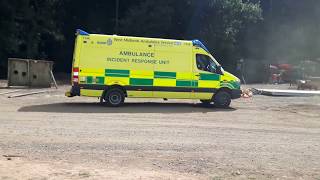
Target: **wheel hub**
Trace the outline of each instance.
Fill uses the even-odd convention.
[[[114,94],[109,97],[109,101],[113,104],[118,104],[119,103],[121,98],[120,99],[120,94]]]

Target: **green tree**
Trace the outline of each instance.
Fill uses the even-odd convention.
[[[46,51],[47,51],[46,47],[47,40],[58,40],[63,38],[56,27],[55,14],[55,7],[57,0],[26,0],[22,1],[14,0],[2,0],[0,6],[0,39],[5,48],[0,48],[0,54],[2,66],[5,66],[7,61],[7,57],[14,56],[14,57],[33,58],[43,58],[47,57]]]
[[[8,54],[12,54],[16,52],[16,48],[19,44],[20,42],[18,38],[17,37],[18,32],[15,21],[14,16],[15,6],[16,2],[12,0],[11,1],[7,0],[2,0],[4,1],[0,1],[0,43],[1,41],[0,50],[0,77],[5,74],[5,69],[7,60],[6,59],[8,55]]]
[[[263,58],[274,61],[277,61],[293,63],[305,59],[315,59],[320,57],[319,49],[320,45],[319,32],[320,34],[320,1],[316,0],[301,1],[297,0],[284,0],[278,1],[274,0],[267,3],[265,1],[265,20],[261,27],[265,30],[263,42],[266,47],[262,50]]]
[[[318,37],[320,33],[320,8],[320,0],[310,0],[306,1],[296,0],[179,0],[133,0],[129,1],[119,0],[120,4],[119,12],[120,22],[120,35],[126,35],[180,39],[201,39],[218,60],[228,69],[233,69],[236,60],[243,58],[271,61],[293,62],[303,59],[316,59],[320,57],[320,41]],[[55,68],[59,71],[69,71],[72,59],[75,29],[80,28],[92,33],[115,34],[115,20],[116,0],[105,1],[101,0],[93,0],[89,3],[85,0],[0,0],[0,76],[5,74],[7,57],[36,58],[43,58],[55,60]]]
[[[136,36],[153,37],[162,37],[168,35],[172,29],[172,24],[173,20],[172,15],[174,12],[173,1],[167,0],[156,1],[154,0],[146,0],[130,9],[127,14],[126,17],[121,20],[121,26],[120,33],[125,34]]]
[[[121,26],[123,34],[139,36],[146,36],[168,38],[195,39],[201,39],[209,48],[220,59],[222,64],[227,65],[233,64],[234,60],[242,56],[242,52],[237,50],[237,40],[240,32],[250,24],[255,23],[262,19],[262,11],[259,2],[255,3],[239,0],[204,0],[200,1],[194,0],[175,1],[165,0],[161,1],[151,0],[145,0],[131,9],[123,20]]]

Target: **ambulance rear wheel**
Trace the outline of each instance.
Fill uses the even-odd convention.
[[[230,106],[231,102],[231,97],[230,93],[227,92],[222,90],[223,91],[218,91],[214,96],[214,105],[219,108],[228,108]]]
[[[103,104],[104,104],[111,107],[117,107],[121,106],[124,102],[125,96],[124,92],[121,89],[117,88],[112,88],[104,93],[103,97],[100,99],[104,101]]]

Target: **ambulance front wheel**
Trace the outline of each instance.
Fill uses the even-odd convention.
[[[121,106],[124,102],[125,96],[124,92],[121,89],[117,88],[112,88],[103,93],[102,98],[101,96],[100,101],[101,103],[111,107],[117,107]]]
[[[230,106],[231,102],[231,97],[230,93],[227,92],[223,90],[220,90],[222,91],[218,91],[214,96],[214,100],[213,98],[214,104],[215,106],[221,108],[228,108]]]

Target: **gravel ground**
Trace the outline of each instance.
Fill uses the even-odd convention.
[[[233,101],[232,108],[223,110],[212,107],[204,107],[195,100],[170,100],[166,102],[155,99],[129,99],[124,107],[118,108],[101,107],[98,103],[98,99],[81,97],[69,98],[63,96],[68,86],[61,86],[59,90],[48,93],[18,98],[7,98],[7,95],[0,95],[0,179],[157,179],[290,179],[320,179],[320,97],[282,97],[255,96],[252,98]],[[253,87],[274,88],[287,88],[287,86],[276,86],[252,85]],[[0,93],[10,91],[6,89],[0,89]],[[29,89],[21,89],[22,92],[33,91]]]

